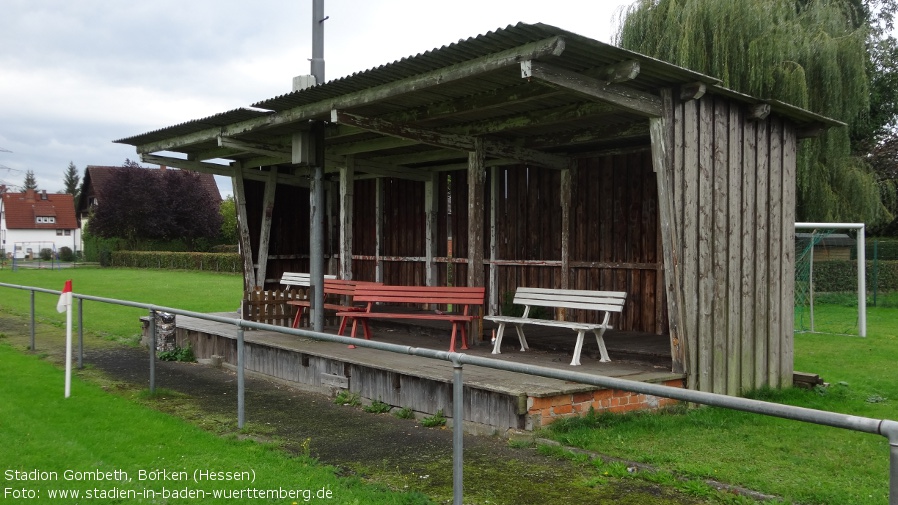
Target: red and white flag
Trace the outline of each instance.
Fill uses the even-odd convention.
[[[66,311],[68,307],[72,307],[72,280],[66,280],[64,288],[60,296],[57,306],[57,311],[61,313]]]

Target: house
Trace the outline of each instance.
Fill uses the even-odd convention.
[[[0,249],[6,257],[21,259],[37,257],[41,249],[50,249],[57,253],[63,247],[69,247],[74,252],[80,251],[80,229],[76,217],[73,196],[69,194],[49,194],[45,191],[29,189],[22,193],[3,192],[0,207]]]
[[[769,97],[755,97],[724,88],[718,79],[548,25],[520,23],[378,67],[207,117],[118,140],[134,147],[143,161],[232,177],[238,209],[245,286],[275,286],[282,272],[309,271],[314,258],[329,258],[328,272],[344,278],[406,284],[487,286],[487,312],[496,313],[501,296],[520,286],[627,291],[627,307],[612,322],[616,330],[669,336],[673,372],[684,374],[689,388],[733,395],[757,388],[790,386],[793,374],[793,293],[796,153],[798,143],[840,123]],[[573,311],[566,317],[585,321],[591,316]],[[446,250],[451,235],[454,255]]]
[[[847,234],[841,233],[833,233],[819,238],[819,234],[809,233],[795,233],[797,247],[801,250],[806,250],[811,240],[815,240],[813,248],[813,262],[828,261],[849,261],[853,252],[857,250],[857,241]]]
[[[86,229],[92,207],[102,204],[102,195],[105,190],[114,187],[115,179],[130,170],[154,170],[158,173],[164,173],[175,176],[183,171],[179,170],[169,170],[164,164],[157,169],[141,167],[109,166],[103,166],[87,165],[82,185],[81,196],[77,210],[77,215],[82,229]],[[220,202],[222,199],[213,175],[206,173],[199,173],[199,182],[214,201]]]

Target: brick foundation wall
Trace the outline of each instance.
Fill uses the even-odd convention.
[[[654,410],[667,406],[675,405],[678,400],[614,389],[603,389],[589,392],[543,397],[529,397],[527,401],[529,424],[534,428],[548,425],[560,418],[586,414],[591,408],[598,412],[603,411],[619,413],[637,410]],[[675,379],[663,382],[665,386],[685,388],[685,379]]]

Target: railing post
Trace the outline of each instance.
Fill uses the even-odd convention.
[[[238,420],[238,429],[242,429],[245,423],[244,398],[245,393],[244,372],[245,363],[244,344],[244,331],[243,327],[238,325],[237,338],[237,381],[238,387],[237,398]]]
[[[78,298],[78,361],[77,365],[79,369],[83,369],[83,299]]]
[[[155,393],[155,364],[157,344],[156,339],[157,339],[156,330],[156,310],[151,308],[150,315],[150,334],[149,363],[150,378],[149,381],[149,389],[151,394]]]
[[[463,379],[462,374],[463,366],[453,358],[453,373],[454,377],[453,394],[453,489],[453,505],[463,505],[463,436],[464,432],[463,425],[464,406]]]
[[[35,321],[35,291],[30,289],[30,351],[36,351],[35,338],[35,332],[36,328]]]

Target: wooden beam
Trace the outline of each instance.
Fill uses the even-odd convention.
[[[640,72],[641,68],[639,61],[635,60],[627,60],[609,66],[602,69],[599,73],[603,81],[610,83],[619,83],[629,81],[635,79]]]
[[[683,373],[687,369],[686,356],[687,340],[690,336],[684,332],[680,322],[685,321],[684,312],[683,295],[679,253],[678,234],[676,227],[674,196],[672,184],[673,108],[670,90],[664,89],[662,93],[664,117],[650,119],[653,167],[656,175],[664,268],[664,277],[666,285],[670,339],[672,360],[672,373]],[[696,387],[690,383],[690,388]]]
[[[484,286],[484,246],[483,242],[484,220],[484,197],[485,169],[484,165],[485,151],[482,139],[477,138],[474,142],[474,148],[469,154],[468,187],[468,266],[467,285],[471,287]],[[479,318],[472,323],[473,341],[478,343],[483,337],[482,318]]]
[[[289,146],[283,146],[271,143],[255,142],[249,142],[223,136],[219,136],[217,142],[219,147],[232,149],[240,152],[260,154],[265,156],[280,157],[285,155],[289,155],[291,151]]]
[[[748,120],[752,120],[759,121],[767,118],[771,111],[771,106],[766,103],[760,103],[749,107],[747,115]]]
[[[706,84],[702,82],[696,82],[692,83],[686,84],[680,86],[680,100],[685,101],[696,100],[702,97],[706,92]]]
[[[243,262],[244,270],[244,292],[252,291],[256,285],[255,271],[246,210],[246,198],[244,186],[244,181],[241,175],[236,175],[232,177],[232,182],[237,215],[238,237],[238,241]]]
[[[352,273],[353,227],[353,204],[355,169],[355,158],[348,155],[340,167],[339,188],[339,204],[340,214],[339,218],[340,262],[340,279],[350,280],[354,277]]]
[[[256,271],[256,279],[264,289],[267,272],[268,255],[270,240],[270,234],[277,183],[277,171],[274,167],[267,173],[268,177],[265,183],[262,206],[262,218],[259,235],[259,250]]]
[[[297,122],[326,118],[332,109],[343,109],[380,102],[408,93],[439,86],[446,83],[476,76],[518,64],[524,60],[562,54],[565,48],[564,37],[554,36],[503,51],[378,86],[343,95],[337,99],[329,98],[317,102],[288,109],[264,116],[237,122],[223,127],[211,127],[204,130],[136,146],[138,154],[162,151],[177,151],[183,147],[216,140],[219,135],[232,137],[245,133],[264,130]]]
[[[409,139],[428,145],[464,151],[472,151],[476,140],[480,140],[484,155],[516,159],[524,163],[560,170],[568,166],[567,158],[539,151],[523,148],[502,142],[477,139],[467,136],[417,128],[385,121],[377,118],[369,118],[334,109],[331,115],[331,121],[337,123],[350,124],[354,126],[387,135]]]
[[[203,173],[209,173],[215,175],[232,176],[236,170],[231,166],[199,161],[193,161],[165,156],[146,154],[141,154],[140,158],[142,162],[160,165]]]
[[[325,151],[327,155],[347,155],[399,148],[416,145],[419,143],[410,139],[394,137],[380,137],[382,138],[370,139],[354,142],[346,142],[338,144],[333,144],[326,146]],[[367,133],[366,129],[361,131]]]
[[[375,180],[375,282],[384,282],[383,269],[383,262],[381,258],[383,250],[384,210],[384,190],[382,177]]]
[[[439,206],[438,189],[438,181],[436,173],[430,173],[428,179],[424,184],[425,256],[426,256],[425,271],[425,285],[429,286],[433,286],[437,285],[437,269],[434,259],[437,255],[437,219]]]
[[[489,274],[488,287],[489,298],[487,308],[488,310],[487,315],[499,315],[499,269],[496,263],[498,256],[498,230],[497,225],[500,188],[500,177],[502,170],[494,166],[490,171],[490,217],[489,221],[490,231],[489,256],[490,260],[488,270]]]
[[[660,100],[657,96],[625,86],[609,83],[574,72],[537,61],[521,61],[522,78],[538,80],[551,86],[563,88],[585,96],[609,103],[633,113],[648,117],[661,117],[661,105]]]

